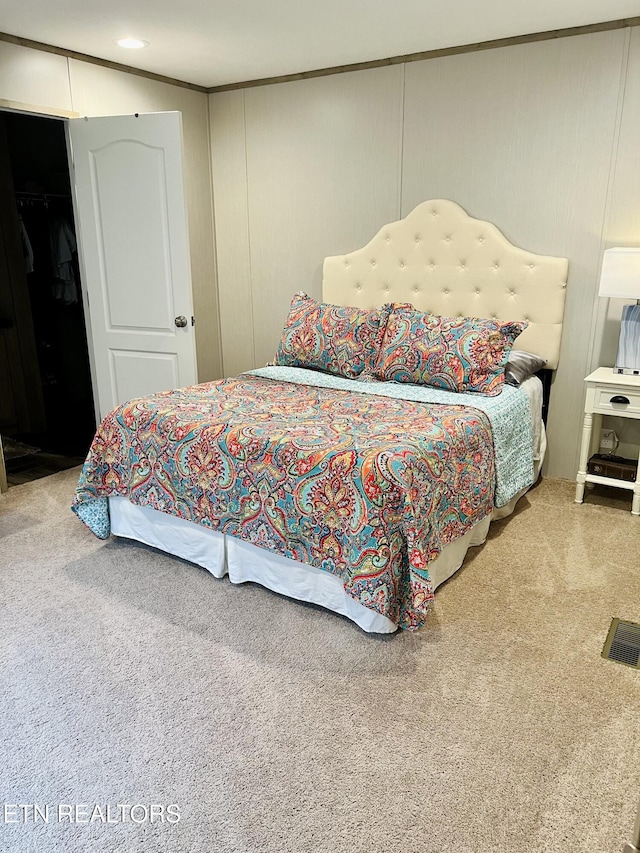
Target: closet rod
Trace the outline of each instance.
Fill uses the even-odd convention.
[[[37,192],[15,191],[16,198],[32,199],[37,200],[53,199],[57,198],[62,199],[71,199],[71,194],[62,194],[41,192]]]

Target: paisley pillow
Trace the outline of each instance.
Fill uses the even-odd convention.
[[[372,372],[392,305],[385,305],[381,309],[369,310],[319,303],[301,291],[293,297],[275,360],[275,365],[303,367],[320,370],[348,378],[355,378],[365,371]]]
[[[469,391],[494,396],[500,393],[504,384],[504,370],[513,342],[527,326],[528,322],[508,322],[487,319],[442,317],[418,311],[406,305],[395,305],[389,318],[374,373],[381,380],[428,385],[452,391]]]

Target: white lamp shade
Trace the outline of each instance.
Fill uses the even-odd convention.
[[[599,296],[615,298],[640,299],[640,248],[623,248],[616,247],[604,251],[599,290]]]

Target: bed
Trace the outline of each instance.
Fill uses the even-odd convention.
[[[288,359],[284,336],[275,364],[228,379],[128,402],[109,415],[98,429],[74,498],[73,511],[99,536],[129,537],[195,563],[235,583],[252,581],[292,598],[317,604],[351,619],[367,632],[384,633],[421,627],[436,588],[460,568],[469,547],[485,542],[490,521],[508,515],[539,474],[545,448],[542,383],[533,375],[516,387],[502,384],[504,368],[486,393],[476,393],[480,386],[414,383],[405,361],[398,367],[401,350],[397,330],[417,317],[422,338],[472,318],[513,338],[509,345],[538,357],[550,372],[558,365],[568,262],[564,259],[533,254],[512,245],[493,224],[469,217],[461,207],[446,199],[422,202],[404,219],[384,226],[365,247],[346,255],[326,258],[323,267],[323,303],[380,319],[373,367],[351,376],[348,358],[327,370]],[[450,363],[437,362],[448,383]],[[441,322],[424,330],[425,316]],[[172,448],[165,458],[160,448]]]

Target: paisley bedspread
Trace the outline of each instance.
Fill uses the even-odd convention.
[[[136,504],[172,514],[338,575],[349,595],[407,630],[421,626],[433,595],[427,567],[443,548],[491,512],[494,504],[494,451],[490,422],[484,411],[459,405],[431,404],[330,388],[308,386],[248,374],[129,401],[109,414],[100,425],[83,468],[73,504],[74,512],[102,539],[109,535],[107,497],[120,494]]]

